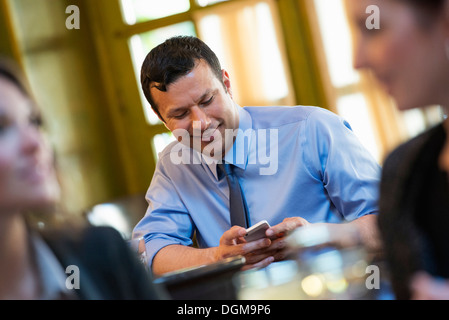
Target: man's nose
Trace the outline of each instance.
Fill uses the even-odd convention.
[[[201,132],[205,130],[210,126],[211,122],[210,118],[202,108],[195,106],[191,108],[191,119],[192,123],[194,123],[193,127],[196,129],[201,129]]]

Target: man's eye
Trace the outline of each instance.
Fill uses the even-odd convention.
[[[206,106],[212,103],[212,102],[214,98],[214,97],[213,95],[210,99],[201,103],[202,105],[206,105]]]
[[[183,113],[175,115],[174,118],[176,119],[180,119],[184,118],[187,114],[187,112],[183,112]]]

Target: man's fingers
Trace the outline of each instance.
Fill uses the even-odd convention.
[[[301,226],[305,226],[310,224],[309,223],[308,221],[300,217],[293,217],[291,218],[286,218],[283,222],[272,227],[268,229],[267,228],[266,235],[269,237],[277,236],[278,237],[283,236],[287,233]]]
[[[254,241],[248,242],[244,244],[242,244],[242,250],[244,251],[244,255],[245,254],[252,252],[269,247],[271,244],[272,243],[270,239],[266,238],[265,238]]]
[[[270,256],[271,257],[268,257],[263,260],[253,264],[247,264],[241,268],[242,271],[247,270],[254,268],[262,268],[267,266],[274,262],[274,257]]]
[[[220,240],[220,244],[218,252],[218,257],[225,258],[238,255],[246,255],[254,251],[260,250],[269,247],[271,244],[271,240],[267,238],[260,239],[256,241],[247,242],[243,239],[242,234],[245,235],[247,231],[243,228],[239,227],[233,227],[224,233]]]
[[[285,249],[287,246],[287,242],[286,244],[285,238],[278,238],[280,239],[271,240],[271,244],[270,244],[269,248],[265,248],[265,247],[259,250],[254,251],[251,253],[258,255],[263,254],[267,255],[268,252],[277,252],[277,251]]]
[[[237,243],[241,237],[244,237],[246,233],[246,229],[242,227],[237,226],[233,226],[232,228],[228,230],[224,233],[223,234],[219,242],[225,245],[233,245]]]

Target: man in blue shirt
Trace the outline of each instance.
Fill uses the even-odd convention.
[[[161,152],[147,196],[149,206],[146,214],[134,229],[133,238],[145,238],[148,261],[154,273],[159,274],[187,267],[215,262],[236,255],[245,255],[247,268],[268,266],[271,262],[284,259],[285,235],[294,229],[312,223],[336,223],[345,222],[356,227],[366,245],[374,246],[377,242],[376,231],[377,198],[380,167],[362,146],[345,121],[329,111],[316,107],[240,107],[233,101],[229,75],[222,69],[214,53],[199,39],[192,37],[176,37],[168,40],[151,51],[143,63],[141,79],[143,90],[154,111],[178,140],[168,146]],[[249,242],[244,241],[245,227],[230,225],[228,181],[216,166],[223,161],[233,165],[247,204],[250,225],[266,219],[272,227],[266,231],[267,238]],[[192,238],[195,231],[199,248],[192,247]]]

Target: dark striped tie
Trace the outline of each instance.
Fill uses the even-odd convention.
[[[234,174],[233,171],[232,165],[227,163],[222,163],[217,165],[222,171],[225,175],[229,186],[230,204],[231,226],[237,225],[246,228],[249,226],[248,219],[248,211],[241,187],[237,178]]]

